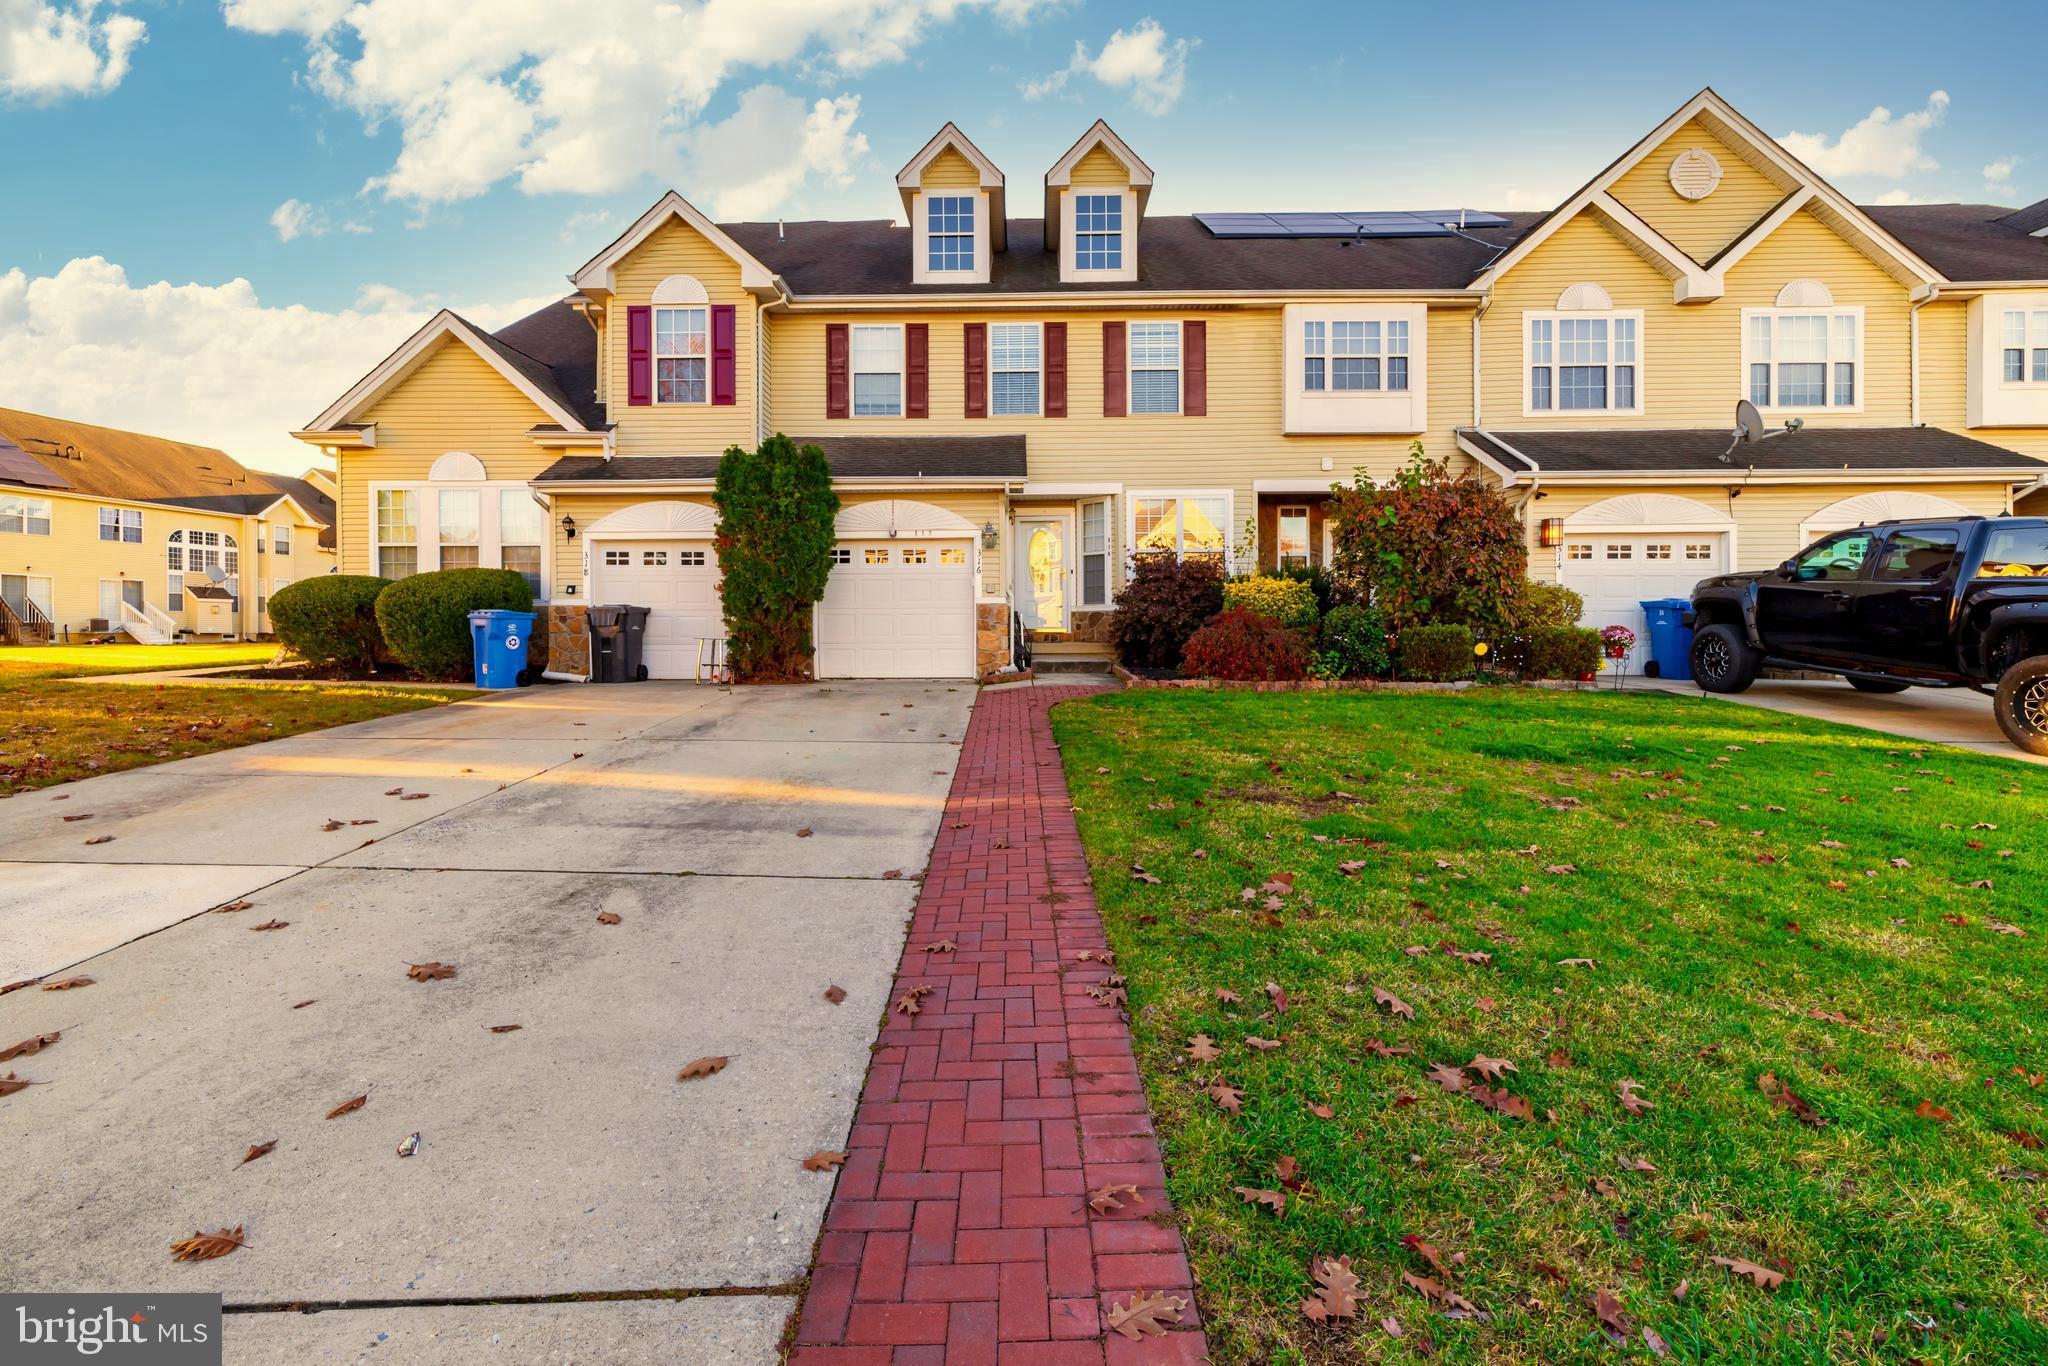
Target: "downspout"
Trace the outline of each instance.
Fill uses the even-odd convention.
[[[1472,425],[1475,430],[1483,429],[1483,410],[1482,395],[1483,379],[1481,321],[1490,306],[1491,293],[1482,296],[1474,312],[1472,324]]]
[[[1919,311],[1925,306],[1940,297],[1940,286],[1925,286],[1925,297],[1912,302],[1909,314],[1910,416],[1910,424],[1916,428],[1924,425],[1922,419]]]

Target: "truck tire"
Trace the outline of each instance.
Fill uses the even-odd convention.
[[[2031,754],[2048,755],[2048,655],[2038,655],[2019,661],[2004,672],[1997,686],[1994,702],[1995,715],[2001,730],[2015,746]]]
[[[1727,624],[1714,624],[1702,628],[1696,633],[1691,650],[1691,662],[1694,679],[1704,691],[1722,694],[1742,693],[1755,681],[1761,666],[1761,656],[1749,644],[1737,628]]]
[[[1895,694],[1906,690],[1910,684],[1887,680],[1850,676],[1845,680],[1855,689],[1864,693],[1879,695]]]

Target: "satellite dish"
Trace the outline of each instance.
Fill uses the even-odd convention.
[[[1803,418],[1789,418],[1779,430],[1769,430],[1758,407],[1748,399],[1738,400],[1736,411],[1736,428],[1729,445],[1719,458],[1724,463],[1732,463],[1729,458],[1738,445],[1759,443],[1765,440],[1794,433],[1804,427]]]
[[[223,568],[218,565],[208,565],[205,571],[207,577],[210,582],[217,585],[225,583],[227,576]]]

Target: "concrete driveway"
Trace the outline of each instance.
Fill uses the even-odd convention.
[[[801,1168],[813,1150],[842,1148],[973,700],[971,688],[896,683],[733,691],[664,684],[531,690],[105,777],[0,801],[0,978],[89,974],[94,986],[0,996],[0,1043],[61,1029],[60,1042],[5,1066],[38,1084],[0,1100],[0,1140],[19,1179],[0,1245],[10,1290],[219,1290],[232,1310],[225,1331],[229,1361],[769,1361],[809,1260],[834,1177]],[[173,1264],[174,1239],[239,1224],[249,1245],[218,1261]],[[715,1077],[678,1082],[682,1064],[709,1054],[731,1059]],[[453,963],[453,980],[409,981],[408,965]],[[419,1155],[400,1159],[396,1146],[417,1131]],[[332,1120],[327,1112],[361,1094],[362,1107]]]
[[[1838,680],[1760,680],[1742,695],[1722,696],[1720,700],[1855,726],[1914,740],[1938,743],[2037,764],[2048,764],[2048,756],[2033,756],[2011,745],[1997,726],[1989,698],[1969,690],[1912,688],[1890,695],[1865,694]],[[1698,697],[1706,695],[1695,684],[1631,678],[1629,687]]]

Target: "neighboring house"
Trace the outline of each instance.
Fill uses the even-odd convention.
[[[1398,469],[1411,443],[1508,486],[1527,524],[1533,574],[1580,589],[1591,625],[1638,621],[1637,598],[1681,592],[1705,574],[1778,562],[1818,534],[1876,516],[2002,512],[2045,485],[2048,436],[2048,207],[1855,207],[1709,90],[1695,97],[1552,213],[1147,214],[1154,172],[1099,121],[1052,166],[1013,218],[1004,173],[949,123],[897,175],[909,229],[886,220],[716,225],[671,192],[573,275],[569,298],[492,335],[445,311],[297,435],[337,457],[342,569],[395,575],[450,564],[503,564],[528,571],[549,604],[558,668],[579,669],[583,603],[633,600],[654,608],[646,653],[656,675],[689,675],[700,639],[720,635],[710,488],[720,450],[779,431],[824,447],[844,502],[832,581],[815,619],[820,675],[970,675],[1008,659],[1012,614],[1043,635],[1097,641],[1133,551],[1213,555],[1237,569],[1326,560],[1329,484]],[[1722,459],[1741,397],[1807,427]]]
[[[8,643],[66,638],[97,630],[125,631],[139,642],[162,643],[182,632],[215,636],[252,636],[268,633],[267,597],[285,583],[334,570],[334,488],[323,470],[299,478],[249,471],[220,450],[0,407],[0,639]]]

